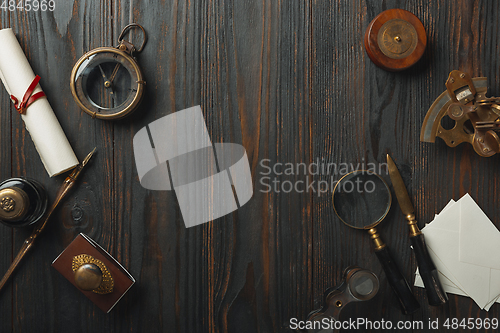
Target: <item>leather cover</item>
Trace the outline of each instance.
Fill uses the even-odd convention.
[[[80,233],[57,258],[53,261],[52,266],[60,273],[71,283],[76,287],[74,280],[74,273],[72,269],[72,265],[73,257],[82,254],[87,254],[103,262],[111,273],[114,283],[114,288],[112,293],[102,295],[87,291],[79,290],[101,309],[108,314],[112,309],[130,288],[135,282],[134,278],[129,274],[125,268],[100,246],[90,238],[84,234]]]

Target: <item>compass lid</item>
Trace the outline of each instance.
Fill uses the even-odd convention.
[[[366,51],[371,60],[378,66],[389,71],[400,71],[408,68],[415,64],[422,56],[425,50],[427,41],[425,29],[422,23],[414,14],[402,9],[390,9],[379,14],[369,25],[366,31],[364,41]]]

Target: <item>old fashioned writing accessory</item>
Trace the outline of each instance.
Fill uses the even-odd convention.
[[[431,106],[426,115],[421,130],[420,141],[434,143],[437,136],[443,139],[448,146],[453,147],[465,142],[471,144],[478,155],[488,157],[500,152],[500,139],[498,135],[500,128],[500,98],[496,97],[486,98],[487,86],[487,77],[471,78],[469,74],[454,69],[449,75],[446,85],[447,90],[440,95]]]
[[[147,40],[147,36],[143,27],[134,23],[125,27],[118,38],[119,45],[115,47],[103,47],[92,50],[82,56],[74,66],[71,74],[70,85],[73,97],[81,109],[94,118],[105,119],[119,119],[125,117],[136,109],[143,97],[145,82],[141,71],[134,56],[143,50]],[[143,34],[143,42],[139,50],[130,42],[123,39],[131,29],[140,29]]]
[[[121,264],[92,239],[84,234],[79,234],[53,262],[52,265],[66,279],[77,288],[103,311],[107,313],[111,310],[131,287],[136,282],[130,274]]]
[[[28,107],[39,98],[46,97],[45,93],[42,91],[35,93],[34,92],[40,80],[40,76],[36,75],[34,79],[29,86],[26,91],[21,101],[16,96],[12,95],[10,97],[13,102],[15,107],[19,114],[25,114]]]
[[[105,264],[101,261],[87,254],[81,254],[73,257],[72,268],[74,275],[75,285],[80,289],[86,291],[91,291],[98,294],[107,294],[113,292],[114,281],[111,274]]]
[[[45,213],[47,206],[47,196],[45,190],[42,185],[32,179],[20,177],[8,179],[0,183],[0,222],[12,227],[21,227],[33,224],[39,221]]]
[[[422,56],[425,50],[427,41],[425,29],[422,23],[414,14],[402,9],[389,9],[377,15],[369,25],[365,33],[364,42],[366,51],[371,60],[378,66],[389,71],[398,71],[406,69],[415,64]]]
[[[72,169],[79,164],[71,146],[54,112],[39,83],[40,79],[34,72],[12,29],[0,29],[0,78],[17,111],[20,115],[50,178]],[[43,82],[50,83],[50,77],[45,77]],[[37,51],[30,50],[31,55],[36,57]]]
[[[424,236],[417,226],[417,222],[414,215],[415,211],[402,178],[392,158],[387,153],[387,161],[391,180],[400,207],[403,214],[408,221],[410,232],[410,239],[419,269],[420,274],[424,282],[428,298],[429,304],[435,306],[443,304],[447,302],[448,298],[442,286],[438,276],[438,272],[429,254],[425,241]]]
[[[354,302],[367,301],[375,297],[379,289],[379,281],[377,276],[371,271],[355,266],[348,266],[343,273],[343,278],[340,284],[332,288],[327,289],[324,294],[322,309],[313,310],[308,316],[308,321],[317,321],[322,322],[325,318],[330,319],[339,320],[340,314],[347,304]],[[325,332],[321,330],[309,330],[308,333],[318,332]]]
[[[500,257],[496,254],[500,253],[500,232],[495,225],[470,195],[466,194],[458,201],[451,200],[440,213],[435,215],[434,219],[422,229],[430,255],[434,262],[439,273],[441,282],[446,292],[469,297],[475,302],[480,309],[488,311],[494,304],[500,302]],[[423,281],[417,269],[415,281],[415,286],[424,287]]]
[[[86,166],[96,150],[94,147],[94,150],[88,154],[82,163],[78,165],[64,181],[57,193],[55,200],[45,216],[34,229],[32,233],[24,242],[19,252],[6,273],[0,282],[0,292],[12,274],[24,257],[32,247],[35,240],[43,230],[45,227],[52,214],[62,200],[74,186],[77,179],[84,167]]]
[[[359,170],[348,174],[341,178],[334,188],[333,198],[334,208],[335,212],[341,221],[351,228],[367,230],[374,242],[376,254],[383,268],[387,278],[399,301],[403,314],[410,314],[418,310],[420,306],[413,294],[406,280],[399,269],[391,255],[387,246],[380,237],[376,229],[376,227],[385,217],[389,211],[392,199],[391,193],[385,181],[378,175],[369,171]]]

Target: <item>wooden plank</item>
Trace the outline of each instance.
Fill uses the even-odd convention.
[[[329,3],[318,1],[313,4],[312,25],[312,89],[314,94],[312,116],[314,139],[314,156],[320,163],[331,164],[326,173],[315,177],[316,181],[324,181],[331,185],[347,173],[359,169],[375,169],[389,182],[384,165],[387,152],[396,152],[397,144],[393,139],[395,114],[398,108],[399,98],[405,96],[404,78],[395,79],[396,74],[385,72],[374,65],[367,56],[363,46],[362,37],[370,21],[384,9],[382,2]],[[350,305],[340,319],[355,318],[360,314],[370,320],[378,320],[382,317],[403,321],[406,317],[401,314],[395,297],[386,280],[380,264],[375,257],[369,236],[366,232],[349,228],[336,216],[332,204],[332,185],[328,193],[314,198],[313,269],[313,300],[310,310],[322,307],[324,290],[341,283],[343,269],[353,265],[372,270],[380,277],[380,292],[372,302],[371,312],[361,305]],[[406,227],[401,223],[397,224],[394,220],[398,216],[397,207],[392,209],[377,229],[390,249],[404,275],[409,277],[410,251],[407,244]],[[404,133],[408,129],[403,126],[397,133]]]
[[[156,67],[144,67],[149,81],[157,79],[155,96],[153,91],[140,108],[150,111],[134,125],[135,131],[161,116],[200,103],[213,141],[218,142],[227,141],[241,143],[247,148],[254,176],[260,172],[259,160],[270,157],[275,161],[301,161],[308,158],[308,136],[296,141],[290,146],[268,146],[277,131],[283,130],[287,138],[293,138],[297,132],[307,132],[308,94],[307,80],[302,77],[308,69],[305,60],[307,52],[307,6],[296,8],[291,4],[283,4],[285,10],[282,21],[273,20],[273,15],[281,16],[281,8],[273,3],[235,4],[208,2],[199,7],[175,3],[162,8],[134,6],[135,12],[126,14],[130,4],[123,1],[116,22],[128,23],[127,17],[133,16],[132,21],[141,22],[141,17],[157,17],[160,22],[148,19],[144,25],[149,32],[154,26],[160,26],[160,37],[150,36],[147,48],[140,57],[141,63],[156,63]],[[140,225],[133,225],[132,237],[143,237],[145,250],[140,251],[142,264],[141,276],[148,276],[142,270],[166,272],[164,280],[148,280],[147,299],[159,300],[161,307],[141,311],[139,323],[150,323],[153,318],[162,318],[161,324],[183,331],[231,329],[245,321],[249,331],[257,327],[266,331],[281,329],[283,320],[275,319],[277,315],[288,318],[297,304],[296,296],[306,299],[308,290],[298,287],[307,283],[308,273],[295,276],[296,267],[308,264],[308,194],[302,196],[303,205],[291,205],[295,198],[284,199],[283,208],[269,210],[270,202],[278,202],[277,194],[263,194],[256,190],[252,202],[233,215],[209,224],[185,230],[174,197],[170,194],[152,193],[146,196],[135,180],[132,197],[139,196],[138,200],[125,198],[145,206],[134,209],[146,222],[145,227],[158,229],[158,235]],[[292,255],[280,254],[275,244],[295,239],[295,234],[301,234],[302,246]],[[304,217],[295,221],[291,230],[288,224],[276,227],[278,213],[287,221],[298,215]],[[124,169],[135,172],[130,156],[118,156],[117,165],[130,165]],[[289,282],[296,286],[294,296],[285,291]],[[251,306],[257,298],[266,303],[264,308]],[[287,39],[282,52],[279,48],[280,33]],[[285,60],[283,66],[273,66],[282,56]],[[288,118],[288,108],[297,110],[292,118]],[[188,319],[194,315],[207,321],[193,321]],[[131,134],[125,132],[125,138],[131,147]],[[148,259],[157,257],[164,259],[162,264]],[[262,216],[254,215],[262,207],[266,207]],[[276,97],[270,92],[279,90],[282,96]],[[283,286],[277,290],[272,287],[273,282]],[[130,187],[119,177],[116,182]],[[168,274],[175,266],[176,276]],[[302,122],[292,127],[284,124]],[[258,281],[265,284],[256,290]],[[178,304],[172,309],[172,299]],[[281,76],[277,73],[282,70],[287,72]],[[288,66],[296,60],[295,68]],[[163,291],[158,295],[156,285]],[[146,232],[148,236],[135,236]]]
[[[96,146],[97,151],[89,166],[84,172],[75,191],[68,196],[54,221],[61,220],[61,225],[55,229],[59,253],[81,232],[85,233],[112,254],[116,222],[112,219],[115,205],[113,194],[114,142],[114,129],[112,123],[94,119],[80,110],[74,101],[69,89],[69,79],[72,67],[85,52],[98,47],[116,45],[109,20],[112,15],[113,1],[89,2],[72,1],[64,6],[73,13],[70,20],[63,21],[62,17],[53,16],[58,31],[67,29],[67,34],[51,42],[59,48],[66,48],[61,54],[72,55],[65,60],[64,73],[61,79],[64,83],[64,96],[61,100],[61,110],[67,109],[65,117],[67,130],[73,137],[73,148],[81,160]],[[104,327],[114,327],[118,321],[115,314],[104,314],[91,302],[56,272],[53,272],[53,279],[60,282],[54,292],[62,298],[55,304],[56,310],[66,315],[53,321],[58,331],[62,331],[74,325],[75,318],[82,318],[81,331],[100,331]]]
[[[311,82],[312,65],[309,59],[311,54],[311,22],[312,6],[310,2],[296,1],[296,2],[282,1],[267,19],[270,28],[267,32],[269,48],[267,58],[269,69],[269,96],[268,133],[263,133],[269,142],[268,155],[259,159],[268,158],[270,167],[276,164],[287,165],[310,164],[314,158],[314,126],[311,107],[313,97]],[[267,238],[269,262],[269,315],[273,324],[272,331],[282,331],[287,328],[290,318],[300,316],[310,311],[311,288],[313,272],[311,265],[314,220],[312,214],[314,195],[305,189],[308,179],[314,178],[299,172],[294,172],[290,175],[280,175],[272,171],[271,181],[278,180],[280,185],[267,194],[266,208],[269,219],[267,227],[269,231]],[[289,193],[290,183],[305,187],[302,193],[294,190]],[[261,166],[257,175],[257,181],[262,178],[263,171]],[[262,186],[257,185],[257,189],[263,191]],[[278,20],[275,27],[271,21]],[[267,331],[262,325],[260,329]]]
[[[2,181],[12,177],[12,166],[11,162],[12,150],[12,115],[11,102],[8,97],[3,84],[0,88],[2,92],[0,99],[0,180]],[[8,284],[0,293],[0,309],[3,309],[0,313],[0,331],[12,331],[13,326],[13,309],[12,304],[13,300],[12,296],[13,292],[12,284]],[[0,275],[7,271],[13,258],[12,240],[13,230],[6,226],[0,224]],[[0,12],[0,29],[8,25],[9,17],[8,13]]]
[[[132,148],[132,140],[135,133],[150,122],[171,113],[200,103],[200,70],[198,18],[195,4],[171,2],[163,6],[123,1],[116,3],[114,29],[116,37],[126,24],[133,22],[143,25],[148,34],[148,43],[138,59],[147,82],[145,97],[135,114],[115,126],[115,142],[120,142],[120,149],[116,149],[115,160],[115,179],[117,208],[115,218],[119,223],[117,230],[117,256],[139,281],[142,286],[133,288],[127,297],[135,301],[117,310],[124,312],[134,311],[128,326],[137,329],[168,329],[200,331],[208,322],[189,320],[193,317],[208,318],[202,311],[207,307],[200,307],[194,304],[202,304],[202,294],[208,290],[206,277],[206,264],[201,258],[206,250],[201,246],[203,235],[207,235],[207,229],[186,230],[179,209],[175,195],[172,191],[148,191],[141,187],[138,180]],[[137,41],[139,36],[131,33],[132,42]]]

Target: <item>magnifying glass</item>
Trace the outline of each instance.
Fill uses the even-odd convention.
[[[334,210],[342,222],[351,228],[367,230],[375,246],[375,252],[383,268],[388,280],[400,303],[403,314],[410,314],[416,311],[420,307],[408,284],[391,255],[387,246],[383,241],[375,228],[386,216],[390,209],[392,198],[390,190],[388,186],[380,176],[372,172],[363,170],[359,170],[348,174],[341,178],[334,188],[333,197]]]

